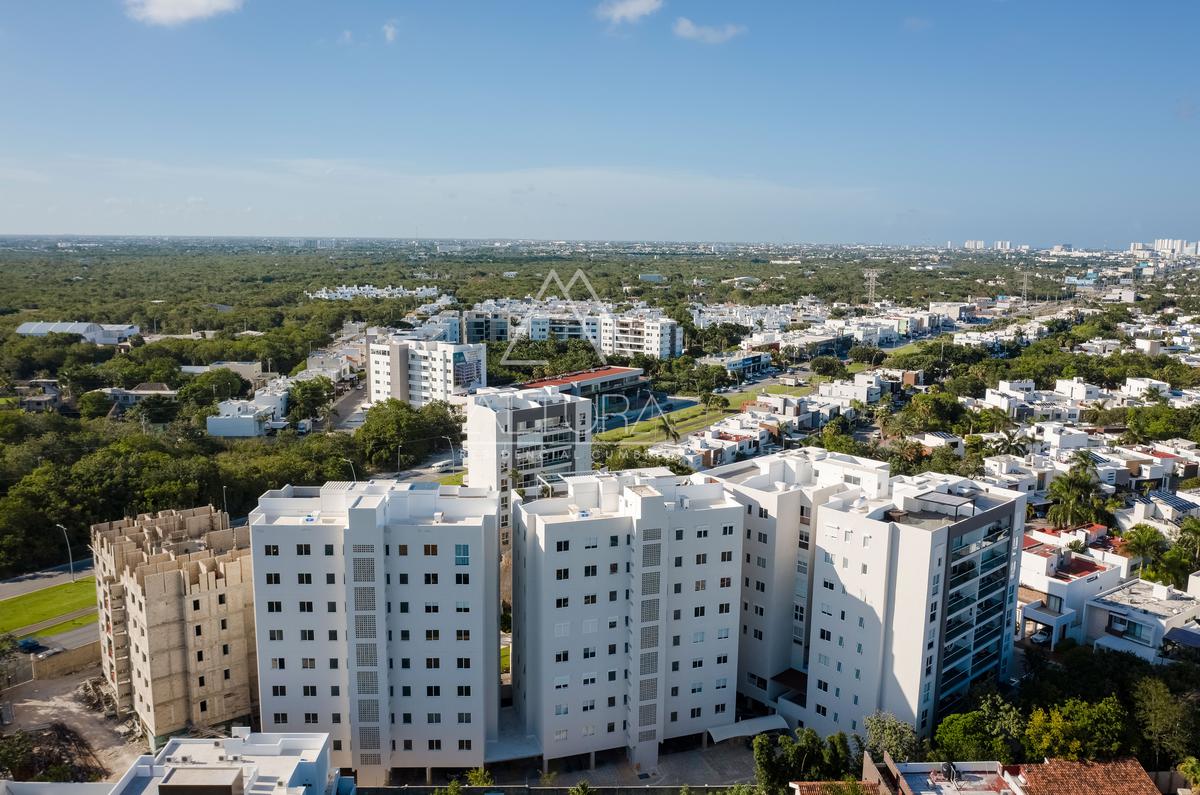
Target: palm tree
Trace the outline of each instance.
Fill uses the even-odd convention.
[[[1096,424],[1099,420],[1101,415],[1107,408],[1107,400],[1097,400],[1092,403],[1081,411],[1081,419],[1090,424]]]
[[[680,438],[680,434],[674,427],[671,422],[667,419],[665,415],[659,415],[659,423],[660,429],[664,434],[668,438],[674,443],[678,442]]]
[[[1167,546],[1166,539],[1160,531],[1149,525],[1139,524],[1124,533],[1122,537],[1125,542],[1125,548],[1130,557],[1139,558],[1143,570],[1148,567],[1152,567],[1159,559]]]
[[[1163,405],[1167,404],[1168,398],[1166,394],[1154,387],[1147,387],[1141,395],[1141,399],[1145,402]]]
[[[1027,444],[1023,437],[1018,436],[1015,432],[1006,430],[1002,432],[1001,437],[991,443],[990,448],[993,455],[1010,455],[1022,457],[1027,454],[1028,450]]]
[[[1188,516],[1181,524],[1175,541],[1174,548],[1181,551],[1190,561],[1190,571],[1195,571],[1200,568],[1200,519]]]

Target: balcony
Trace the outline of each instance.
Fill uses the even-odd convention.
[[[999,554],[982,562],[979,570],[981,575],[985,575],[998,569],[1006,564],[1008,559],[1008,554]]]
[[[952,575],[948,583],[948,588],[952,590],[961,586],[977,578],[979,574],[979,568],[973,563],[972,563],[957,573]]]
[[[974,596],[959,593],[949,599],[946,606],[946,615],[950,616],[975,603],[976,600]]]
[[[964,545],[952,551],[952,560],[957,561],[988,548],[1001,541],[1007,540],[1010,536],[1009,532],[1009,528],[1002,528],[984,537],[978,541]]]
[[[944,675],[941,681],[941,689],[943,693],[948,691],[967,681],[969,674],[968,670],[965,666]]]
[[[972,647],[969,643],[956,647],[944,657],[942,663],[944,667],[952,665],[963,659],[966,655],[970,653]]]
[[[963,634],[974,626],[974,621],[964,619],[947,623],[944,639],[947,644],[958,638],[963,636]]]

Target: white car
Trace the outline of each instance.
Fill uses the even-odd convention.
[[[1050,641],[1051,637],[1048,631],[1042,628],[1030,636],[1030,641],[1035,644],[1040,645],[1047,645]]]

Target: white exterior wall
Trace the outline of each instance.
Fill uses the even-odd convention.
[[[427,488],[387,481],[327,484],[319,488],[286,488],[266,493],[250,517],[253,549],[263,726],[282,731],[301,727],[330,733],[335,766],[357,768],[360,783],[385,783],[389,767],[474,767],[482,765],[487,742],[498,734],[499,612],[495,493],[454,487]],[[457,555],[459,544],[466,546],[467,558]]]
[[[434,401],[450,401],[455,395],[463,395],[471,388],[486,386],[486,346],[482,344],[456,344],[439,341],[414,340],[396,336],[388,338],[376,338],[368,340],[367,379],[370,403],[378,403],[392,398],[404,401],[417,408]],[[472,371],[473,376],[465,379],[460,372],[456,379],[456,368]]]
[[[569,496],[517,504],[514,570],[514,704],[547,759],[624,747],[634,764],[646,770],[656,768],[660,741],[733,723],[737,670],[737,608],[743,510],[715,484],[684,484],[664,470],[645,470],[617,475],[589,475],[568,479]]]

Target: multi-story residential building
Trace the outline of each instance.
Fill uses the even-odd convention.
[[[733,723],[738,661],[738,609],[744,511],[716,482],[690,483],[662,468],[621,473],[599,473],[566,478],[566,495],[516,505],[514,547],[513,689],[515,708],[544,760],[583,755],[594,763],[596,753],[622,749],[639,769],[655,768],[661,742]]]
[[[462,337],[463,341],[470,344],[492,342],[503,342],[509,340],[509,318],[501,312],[473,310],[467,310],[462,313],[463,332]]]
[[[299,726],[330,733],[334,765],[357,770],[359,783],[386,784],[390,768],[450,768],[481,767],[486,745],[498,732],[499,680],[498,498],[495,492],[429,483],[374,482],[331,482],[319,487],[286,487],[264,493],[249,519],[253,552],[261,710],[264,727],[281,732]]]
[[[500,495],[500,528],[502,552],[509,548],[511,521],[510,493],[515,489],[541,489],[538,479],[541,475],[586,472],[591,470],[591,441],[593,409],[591,400],[562,392],[560,386],[524,390],[491,388],[481,389],[467,399],[464,452],[467,486],[497,491]]]
[[[675,358],[683,354],[683,327],[674,319],[653,315],[628,313],[619,315],[606,314],[601,317],[599,343],[603,354],[625,356],[644,355],[652,358],[665,359]]]
[[[748,511],[740,660],[739,691],[751,705],[774,709],[793,725],[798,723],[824,733],[861,731],[863,718],[878,708],[895,713],[928,735],[939,713],[954,703],[972,682],[999,678],[1009,666],[1019,560],[1012,538],[1019,538],[1024,518],[1024,496],[987,484],[937,473],[892,479],[886,463],[805,447],[696,474],[721,482]]]
[[[92,526],[91,545],[94,555],[103,678],[119,713],[134,713],[152,749],[168,735],[193,728],[225,725],[248,719],[257,712],[257,682],[249,530],[230,527],[227,514],[206,506],[184,511],[166,511]]]
[[[486,346],[482,344],[456,344],[438,341],[418,340],[399,335],[384,335],[368,332],[367,382],[370,402],[376,403],[395,398],[418,408],[434,401],[449,401],[466,395],[470,390],[486,385]]]
[[[0,795],[143,795],[150,792],[165,795],[231,795],[275,793],[279,795],[354,795],[356,789],[354,779],[342,779],[337,768],[331,766],[328,735],[315,733],[252,733],[247,727],[233,727],[231,736],[218,739],[198,738],[172,738],[157,754],[138,756],[117,781],[108,783],[18,782],[0,781]]]
[[[554,340],[558,341],[579,340],[587,340],[595,344],[599,344],[600,330],[600,317],[576,313],[576,308],[572,306],[571,311],[544,313],[539,312],[527,315],[509,332],[514,336],[527,338],[534,341]]]

